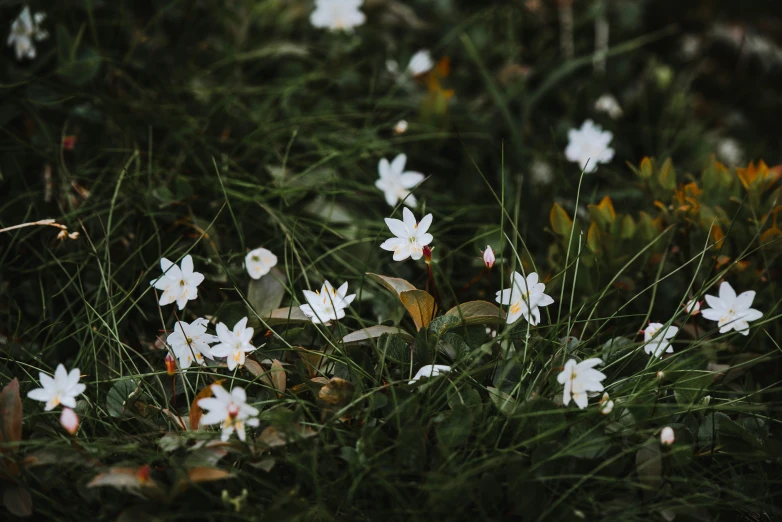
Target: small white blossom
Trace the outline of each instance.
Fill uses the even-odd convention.
[[[267,274],[277,263],[278,259],[272,252],[264,248],[256,248],[248,253],[245,258],[245,263],[247,271],[251,278],[256,279],[256,280]]]
[[[650,323],[644,330],[644,351],[648,354],[658,357],[662,357],[663,353],[673,353],[673,348],[669,340],[675,336],[678,332],[678,327],[670,326],[664,329],[663,323]]]
[[[522,316],[533,326],[539,324],[541,319],[539,307],[544,307],[554,303],[554,299],[544,293],[545,285],[539,282],[538,274],[534,272],[529,274],[525,279],[523,275],[514,271],[511,278],[512,282],[511,288],[497,291],[495,301],[503,305],[510,305],[507,317],[507,324],[512,324]]]
[[[666,445],[670,445],[674,443],[675,439],[675,435],[674,430],[670,427],[667,426],[662,429],[660,436],[660,440],[661,444]]]
[[[604,363],[600,358],[591,358],[578,363],[573,358],[567,361],[562,372],[557,377],[558,382],[564,385],[563,396],[563,403],[566,407],[572,399],[580,409],[586,408],[588,401],[588,392],[603,392],[604,388],[600,381],[604,380],[607,377],[601,372],[594,369],[594,366]]]
[[[222,432],[221,439],[225,443],[230,437],[234,430],[241,441],[246,441],[245,425],[256,427],[260,424],[257,417],[259,413],[258,409],[246,404],[246,394],[244,389],[240,387],[234,387],[230,393],[218,384],[212,384],[211,389],[214,396],[200,399],[197,403],[199,407],[208,411],[201,417],[200,424],[207,425],[220,424]]]
[[[723,138],[717,142],[716,155],[720,160],[729,166],[734,167],[740,165],[743,161],[744,153],[739,143],[734,138]]]
[[[194,271],[192,256],[188,255],[181,260],[181,268],[164,257],[159,261],[164,274],[160,277],[151,281],[150,284],[163,292],[160,297],[159,304],[163,306],[176,302],[180,311],[184,309],[188,300],[193,300],[197,298],[197,287],[203,282],[204,278],[203,274]]]
[[[416,208],[417,200],[409,190],[415,187],[424,180],[424,174],[417,172],[404,170],[407,158],[405,154],[398,154],[390,164],[387,159],[383,158],[378,163],[379,178],[375,184],[377,188],[384,192],[385,198],[387,202],[391,207],[396,206],[399,200],[403,200],[404,204],[412,208]]]
[[[483,253],[483,258],[485,266],[490,270],[496,262],[496,258],[494,253],[490,245],[487,245],[486,249]]]
[[[701,306],[701,302],[696,300],[689,300],[685,305],[685,311],[693,316],[699,314]]]
[[[352,32],[354,28],[363,24],[366,19],[364,13],[360,10],[363,0],[315,0],[315,9],[311,14],[310,21],[313,26],[319,28],[326,28],[332,31],[341,31]]]
[[[749,332],[749,322],[757,320],[763,316],[762,312],[751,308],[755,295],[755,291],[745,291],[737,296],[731,285],[727,282],[723,282],[719,288],[719,297],[705,295],[705,299],[710,308],[700,311],[704,318],[718,322],[719,333],[726,333],[733,330],[746,336]]]
[[[414,261],[423,257],[423,247],[429,245],[433,240],[433,236],[427,232],[433,220],[432,213],[425,215],[420,222],[416,222],[414,215],[409,209],[403,208],[403,220],[389,218],[385,218],[385,222],[390,230],[396,237],[387,240],[379,246],[384,250],[394,252],[393,259],[396,261],[401,261],[411,257]]]
[[[405,120],[399,120],[394,127],[394,130],[395,134],[400,135],[406,132],[406,131],[408,127],[408,122]]]
[[[446,365],[426,365],[420,368],[416,373],[412,380],[410,380],[408,384],[412,384],[419,380],[423,377],[432,378],[438,376],[442,373],[446,373],[451,371],[451,367]]]
[[[79,425],[79,418],[77,414],[70,408],[65,407],[62,411],[60,418],[60,424],[69,434],[74,435],[78,429]]]
[[[614,135],[609,131],[604,131],[590,119],[584,121],[580,129],[569,129],[568,134],[569,143],[565,151],[566,158],[572,162],[577,162],[582,170],[586,173],[591,173],[595,171],[599,163],[608,163],[614,158],[614,151],[609,145]]]
[[[607,114],[611,119],[618,119],[623,115],[623,111],[618,101],[613,95],[606,93],[599,97],[596,101],[594,106],[596,111]]]
[[[175,355],[179,360],[179,364],[182,369],[188,369],[194,361],[199,365],[205,364],[205,358],[213,359],[210,347],[210,345],[219,341],[217,336],[206,333],[208,321],[204,318],[199,318],[190,323],[179,321],[176,322],[172,333],[168,335],[166,342],[171,348]]]
[[[351,304],[355,297],[355,294],[347,295],[348,286],[347,282],[343,283],[338,289],[333,288],[330,282],[325,280],[320,291],[303,290],[307,304],[301,305],[300,308],[303,313],[312,320],[313,324],[324,324],[331,320],[338,320],[345,317],[345,309]]]
[[[33,17],[30,10],[26,5],[16,20],[12,23],[9,36],[7,42],[7,46],[13,46],[15,50],[17,60],[21,60],[24,58],[34,59],[36,56],[36,50],[33,41],[42,41],[48,37],[48,33],[39,27],[46,17],[45,13],[36,13]]]
[[[31,390],[28,394],[28,398],[46,403],[45,407],[45,411],[50,411],[60,404],[72,408],[76,407],[76,397],[85,391],[86,385],[79,383],[80,375],[79,369],[75,368],[69,372],[65,368],[61,363],[56,368],[54,378],[42,372],[39,373],[39,381],[42,387]]]
[[[553,171],[549,163],[541,160],[534,160],[530,167],[531,177],[533,182],[539,185],[549,185],[554,179]]]
[[[407,68],[408,71],[414,76],[419,76],[433,69],[434,63],[428,50],[420,50],[412,56]]]
[[[246,327],[247,323],[247,316],[236,323],[233,330],[229,330],[227,326],[221,322],[216,327],[217,338],[221,342],[211,348],[211,355],[215,357],[227,357],[227,363],[229,370],[233,371],[238,366],[244,365],[246,357],[246,353],[250,353],[256,349],[251,343],[252,338],[254,333],[254,329]]]
[[[601,409],[601,413],[605,415],[610,414],[613,409],[614,405],[614,401],[610,399],[609,395],[606,391],[603,395],[600,401],[599,405]]]

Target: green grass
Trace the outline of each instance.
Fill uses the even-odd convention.
[[[18,63],[9,47],[0,56],[0,229],[52,217],[80,237],[59,241],[52,226],[20,227],[0,234],[0,385],[19,379],[22,412],[22,440],[14,441],[11,395],[3,395],[1,485],[6,508],[17,514],[32,506],[34,520],[664,520],[772,520],[779,516],[780,293],[778,240],[768,232],[781,193],[779,180],[763,191],[744,190],[733,168],[720,178],[710,170],[717,136],[736,136],[749,159],[778,162],[773,69],[716,43],[689,61],[678,56],[683,33],[708,38],[709,17],[693,12],[672,23],[673,2],[634,1],[622,8],[610,4],[611,42],[606,76],[592,71],[596,2],[575,5],[574,59],[561,57],[555,8],[466,2],[374,2],[365,8],[368,23],[349,36],[311,28],[309,1],[101,2],[72,0],[55,7],[32,3],[32,11],[46,10],[50,39],[37,43],[38,58]],[[434,214],[434,275],[444,312],[462,302],[493,299],[514,270],[539,273],[555,303],[544,309],[541,324],[464,324],[439,318],[420,332],[400,301],[366,273],[403,278],[421,290],[428,284],[424,261],[395,263],[378,245],[390,236],[383,217],[402,218],[375,187],[378,160],[405,152],[408,169],[425,173],[414,215]],[[246,314],[255,328],[253,365],[234,372],[214,365],[167,375],[163,342],[176,321],[206,316],[230,326]],[[220,443],[217,429],[181,430],[195,395],[215,380],[245,388],[262,426],[247,431],[247,443]],[[719,333],[712,322],[683,312],[681,302],[716,292],[720,280],[757,293],[753,306],[764,313],[746,336]],[[71,438],[58,423],[60,408],[49,412],[25,395],[60,363],[80,369],[87,389],[78,402],[80,430]],[[324,327],[294,320],[270,321],[262,310],[303,304],[302,290],[319,288],[325,278],[358,294],[345,319]],[[562,387],[555,379],[567,359],[600,357],[614,411],[603,416],[594,397],[586,410],[561,406]],[[614,132],[615,160],[586,176],[564,158],[568,130],[588,117]],[[385,70],[385,59],[407,60],[420,47],[452,60],[442,87],[456,92],[439,114],[424,81],[395,82]],[[178,260],[188,253],[206,280],[184,310],[158,306],[149,281],[160,275],[159,258]],[[639,332],[650,320],[680,326],[672,355],[654,360],[644,353]],[[243,267],[244,254],[260,245],[278,255],[277,271],[252,284]],[[658,177],[643,179],[631,170],[646,156],[675,160],[675,188]],[[673,190],[692,181],[705,190],[697,218],[678,210]],[[604,91],[618,95],[626,114],[616,122],[594,113],[592,103]],[[607,195],[614,203],[617,224],[630,215],[637,230],[625,238],[594,210]],[[343,336],[377,324],[397,325],[405,332],[344,345]],[[287,385],[283,394],[255,370],[267,359],[284,362]],[[430,362],[454,367],[449,375],[410,387],[409,376]],[[756,27],[768,12],[736,13],[721,5],[715,14]],[[541,185],[529,173],[533,159],[551,163],[555,182]],[[563,232],[548,214],[556,201],[576,223]],[[489,243],[500,261],[487,276],[480,255]],[[591,222],[602,224],[598,254],[587,241]],[[670,447],[658,443],[661,427],[673,426],[677,441]],[[223,470],[231,476],[196,481],[201,468]],[[13,20],[21,8],[18,4],[0,7],[0,20]],[[725,119],[734,110],[750,123],[732,127]],[[411,124],[406,134],[394,135],[393,126],[402,117]],[[62,137],[77,136],[74,150],[63,150]],[[513,66],[530,66],[530,76],[512,75]],[[641,210],[659,221],[643,229]],[[709,234],[716,224],[726,233],[722,242]],[[317,369],[308,365],[313,352],[323,354]]]

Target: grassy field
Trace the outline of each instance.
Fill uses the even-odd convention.
[[[0,471],[3,519],[119,521],[152,520],[409,520],[770,521],[782,518],[780,461],[782,186],[781,148],[782,9],[774,2],[627,0],[480,2],[461,0],[215,0],[8,2],[0,2],[0,27],[9,35],[0,57]]]

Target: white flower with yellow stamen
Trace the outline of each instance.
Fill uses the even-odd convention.
[[[538,324],[541,320],[539,307],[543,307],[554,303],[554,299],[544,293],[545,285],[539,282],[539,276],[534,272],[529,274],[526,278],[517,272],[513,272],[511,288],[498,291],[496,295],[496,302],[505,305],[510,305],[507,317],[507,323],[512,324],[522,316],[533,326]]]
[[[605,391],[601,381],[607,377],[601,372],[594,369],[594,366],[604,363],[600,358],[591,358],[578,363],[573,358],[567,361],[562,372],[557,377],[558,382],[564,385],[563,394],[563,403],[566,407],[572,399],[580,409],[586,408],[588,401],[588,393]]]
[[[200,424],[205,425],[221,424],[221,440],[225,442],[229,439],[234,430],[241,441],[246,441],[245,425],[256,427],[260,424],[257,416],[260,412],[256,408],[246,404],[246,394],[244,389],[240,387],[234,387],[230,393],[218,384],[212,384],[211,389],[214,396],[200,399],[197,404],[201,408],[208,411],[201,417]]]
[[[321,290],[312,291],[306,290],[303,291],[307,304],[301,305],[300,308],[303,313],[312,320],[313,324],[324,324],[331,320],[338,320],[345,317],[345,310],[355,298],[355,294],[347,295],[348,283],[343,283],[337,290],[332,286],[330,282],[326,280],[323,284]]]
[[[272,252],[264,248],[258,248],[251,251],[246,255],[245,260],[246,269],[251,278],[256,279],[256,280],[267,274],[277,263],[278,259]]]
[[[726,333],[733,330],[745,336],[749,334],[749,322],[757,320],[763,316],[762,312],[751,308],[755,295],[755,291],[745,291],[737,296],[731,285],[727,282],[723,282],[719,288],[719,297],[705,295],[705,299],[710,308],[701,310],[702,316],[709,320],[718,321],[719,333]]]
[[[246,353],[250,353],[256,349],[250,342],[254,333],[254,329],[246,327],[248,318],[244,317],[234,326],[233,330],[229,330],[227,326],[222,322],[217,325],[216,332],[220,343],[211,348],[211,355],[215,357],[227,357],[227,363],[229,370],[233,371],[236,367],[244,365],[246,357]]]
[[[78,382],[80,378],[80,372],[77,367],[68,372],[62,364],[58,364],[53,377],[41,372],[39,374],[39,380],[42,387],[31,390],[28,394],[28,398],[46,403],[45,410],[50,411],[60,404],[72,408],[76,407],[76,397],[85,391],[86,386]]]
[[[403,208],[403,220],[389,218],[385,218],[385,221],[390,230],[396,237],[388,239],[379,246],[383,249],[394,252],[393,259],[396,261],[401,261],[411,257],[414,261],[423,257],[423,247],[429,245],[433,240],[433,236],[427,232],[433,220],[432,213],[426,215],[420,222],[416,222],[414,215],[409,209]]]
[[[310,21],[313,26],[319,28],[326,28],[332,31],[341,31],[352,32],[354,28],[363,24],[366,18],[363,12],[360,10],[363,0],[315,0],[315,9],[311,14]]]

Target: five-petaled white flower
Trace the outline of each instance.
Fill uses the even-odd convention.
[[[433,236],[427,232],[433,220],[432,213],[425,215],[420,222],[416,222],[414,215],[409,209],[403,208],[403,220],[389,218],[385,218],[385,221],[390,230],[396,237],[388,239],[379,246],[383,249],[394,252],[393,259],[396,261],[401,261],[411,257],[414,261],[423,257],[423,247],[429,245],[433,240]]]
[[[483,258],[485,266],[490,270],[496,262],[496,258],[494,253],[490,245],[487,245],[486,249],[483,253]]]
[[[345,317],[345,310],[355,298],[355,294],[347,295],[348,287],[348,282],[343,283],[338,289],[334,288],[327,279],[323,284],[321,290],[312,291],[306,290],[303,291],[307,304],[301,305],[300,308],[303,313],[312,320],[313,324],[324,324],[331,320],[337,320]]]
[[[538,274],[534,272],[529,274],[525,279],[523,275],[514,271],[511,277],[512,283],[511,288],[496,292],[496,302],[505,305],[510,305],[507,317],[507,324],[512,324],[522,316],[533,326],[538,324],[541,319],[539,307],[543,307],[554,303],[554,299],[544,293],[545,285],[539,282]]]
[[[319,28],[325,28],[335,31],[342,30],[348,32],[352,32],[354,28],[363,24],[366,18],[363,12],[360,10],[363,0],[315,0],[315,9],[311,14],[310,21],[313,26]]]
[[[665,327],[662,323],[651,323],[643,330],[644,336],[644,351],[649,354],[659,358],[665,353],[673,353],[673,348],[669,340],[675,336],[678,332],[678,327],[672,326]]]
[[[719,333],[726,333],[733,330],[746,336],[749,332],[749,322],[759,319],[763,316],[762,312],[751,308],[755,295],[755,291],[745,291],[737,296],[731,285],[727,282],[722,282],[719,288],[719,297],[705,295],[705,300],[711,308],[700,310],[703,317],[710,320],[718,321]]]
[[[277,263],[278,259],[272,252],[264,248],[258,248],[249,252],[245,258],[245,263],[247,271],[251,278],[256,279],[256,280],[267,274]]]
[[[592,119],[585,120],[580,129],[569,129],[568,134],[569,143],[565,151],[566,158],[572,162],[577,162],[582,170],[586,173],[592,173],[597,169],[598,163],[608,163],[614,158],[614,151],[609,145],[614,135],[609,131],[603,132],[601,126],[595,125]]]
[[[192,256],[188,255],[181,260],[181,268],[164,257],[159,261],[164,274],[160,277],[151,281],[150,284],[159,290],[163,291],[160,297],[159,304],[162,306],[176,302],[180,310],[184,309],[188,300],[193,300],[197,298],[197,287],[203,282],[204,278],[203,274],[194,271]]]
[[[221,440],[226,442],[234,430],[241,441],[246,440],[245,425],[256,427],[260,424],[257,416],[259,412],[256,408],[246,404],[246,394],[244,389],[240,387],[234,387],[230,393],[218,384],[212,384],[211,389],[214,396],[200,399],[197,403],[199,407],[208,411],[201,417],[200,424],[207,425],[220,424],[222,429]]]
[[[45,411],[49,411],[61,404],[71,408],[75,408],[76,404],[75,398],[86,390],[86,386],[78,382],[80,378],[80,372],[77,367],[68,372],[62,364],[58,364],[53,377],[41,372],[39,374],[39,380],[42,387],[31,390],[28,394],[28,398],[46,403],[45,407]]]
[[[215,357],[227,357],[227,363],[229,370],[233,371],[238,366],[244,365],[245,361],[245,354],[253,351],[256,349],[251,343],[252,338],[254,333],[254,329],[246,327],[247,323],[247,316],[236,323],[233,330],[229,330],[227,326],[221,322],[216,327],[217,338],[221,342],[211,348],[211,355]]]
[[[420,50],[412,56],[408,65],[407,70],[414,76],[419,76],[431,70],[434,65],[430,52],[427,50]]]
[[[404,204],[414,209],[417,204],[416,198],[411,194],[410,190],[419,184],[426,177],[421,173],[413,171],[404,171],[407,158],[405,154],[398,154],[390,164],[387,159],[382,158],[378,164],[379,178],[375,184],[377,188],[384,192],[385,198],[387,202],[390,206],[395,206],[399,200],[403,200]]]
[[[420,368],[416,373],[412,380],[409,381],[408,384],[412,384],[419,380],[423,377],[432,378],[438,376],[443,373],[447,373],[451,371],[451,367],[446,365],[426,365]]]
[[[623,111],[618,101],[613,95],[606,93],[599,97],[596,101],[594,106],[596,111],[608,114],[611,119],[618,119],[623,115]]]
[[[562,372],[557,377],[558,382],[564,385],[563,396],[563,403],[566,407],[572,399],[580,409],[584,409],[588,403],[588,392],[600,392],[605,390],[601,382],[606,376],[601,372],[594,369],[594,366],[604,363],[600,358],[591,358],[578,363],[573,358],[567,361]]]
[[[179,360],[179,364],[182,369],[188,369],[194,361],[199,365],[205,364],[205,358],[213,359],[210,347],[210,344],[218,342],[218,337],[214,335],[206,333],[208,321],[204,318],[199,318],[190,323],[179,321],[175,323],[173,332],[167,336],[166,342],[171,348],[174,354]]]
[[[10,32],[7,42],[7,46],[14,46],[17,60],[21,60],[26,57],[33,60],[36,56],[36,50],[33,41],[41,41],[49,37],[47,32],[39,27],[46,17],[45,13],[37,13],[32,16],[29,7],[25,6],[19,16],[11,25]]]

